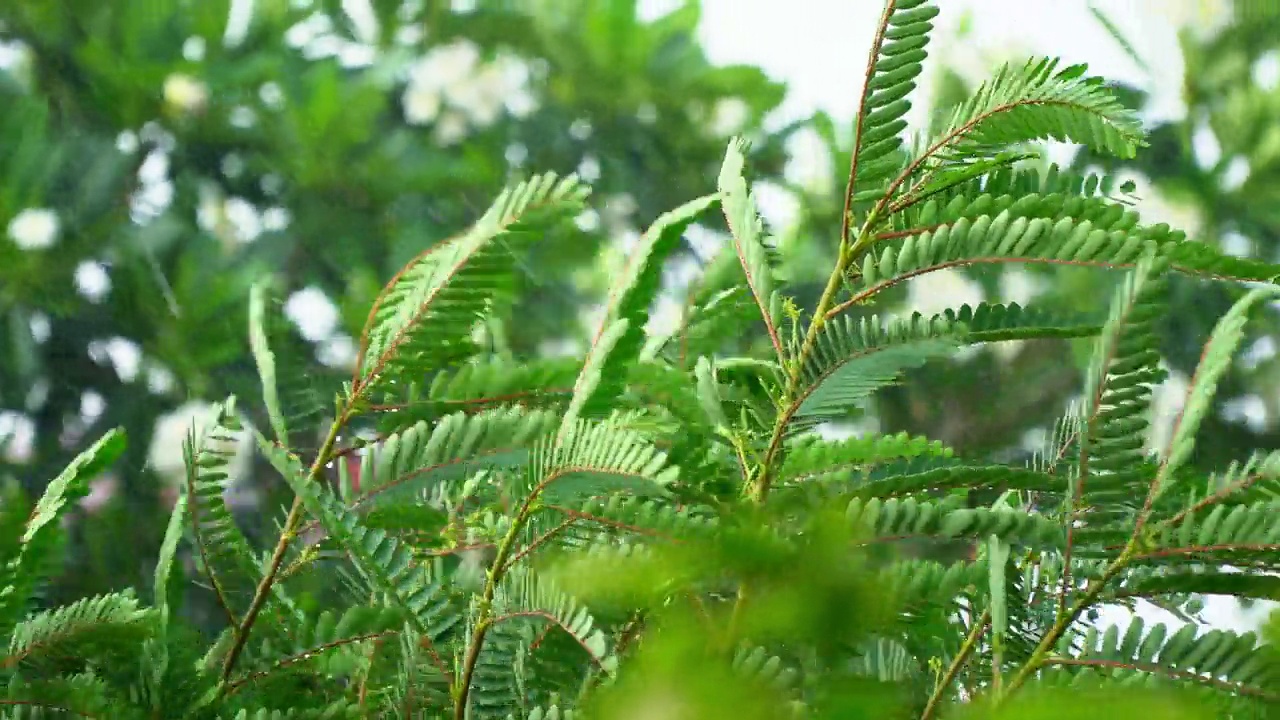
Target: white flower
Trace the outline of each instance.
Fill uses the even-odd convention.
[[[426,88],[441,90],[456,83],[461,82],[473,75],[480,56],[478,47],[471,41],[463,39],[435,47],[410,70],[410,82]]]
[[[614,234],[630,228],[629,219],[638,209],[637,204],[633,196],[627,193],[622,193],[610,197],[605,200],[601,214],[603,222],[609,233]]]
[[[251,435],[246,422],[241,419],[245,427],[241,434],[234,442],[216,441],[205,437],[215,419],[217,406],[199,400],[187,402],[157,420],[148,454],[148,464],[160,477],[175,485],[185,478],[184,442],[193,427],[198,445],[204,437],[204,448],[234,453],[229,469],[232,480],[243,478],[249,468]]]
[[[7,462],[15,464],[23,464],[31,459],[35,441],[35,424],[27,415],[5,410],[0,410],[0,456]]]
[[[54,244],[59,233],[60,223],[57,215],[53,210],[42,208],[30,208],[20,211],[8,224],[8,233],[16,245],[23,250],[37,250],[47,248]]]
[[[530,80],[531,72],[529,64],[517,56],[506,53],[500,53],[491,64],[503,77],[503,95],[508,112],[519,118],[525,117],[537,109],[538,105],[537,99],[530,90]]]
[[[712,110],[712,117],[710,125],[711,132],[718,137],[725,137],[736,134],[742,130],[750,118],[750,109],[745,101],[737,97],[729,97],[717,100]]]
[[[291,295],[285,304],[284,313],[298,328],[304,338],[312,342],[319,342],[325,340],[332,334],[338,323],[338,309],[323,291],[315,287],[308,287]]]
[[[434,137],[437,143],[444,146],[454,145],[466,137],[468,128],[465,116],[455,111],[448,111],[437,122],[434,129]]]
[[[358,352],[358,348],[353,338],[345,334],[336,334],[322,342],[317,349],[316,354],[318,361],[329,367],[349,370],[353,368]]]
[[[91,360],[101,365],[111,365],[122,382],[128,383],[133,381],[137,374],[142,361],[141,348],[131,340],[117,336],[106,340],[96,339],[89,342],[87,350]]]
[[[439,91],[411,82],[406,88],[402,97],[402,103],[405,120],[409,123],[415,125],[422,125],[434,121],[439,114],[442,106],[442,97]]]
[[[452,84],[445,88],[444,93],[449,104],[466,114],[473,123],[480,126],[486,126],[496,122],[504,107],[505,84],[501,71],[492,65],[488,65],[475,75]]]
[[[171,107],[183,113],[199,113],[206,107],[209,95],[207,85],[189,75],[178,73],[168,75],[164,83],[163,90],[164,102]]]
[[[99,303],[111,289],[111,281],[104,264],[93,261],[85,261],[78,265],[74,275],[74,282],[78,292],[92,303]]]

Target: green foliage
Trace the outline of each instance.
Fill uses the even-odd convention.
[[[1162,227],[1143,228],[1133,213],[1086,182],[1031,181],[1014,164],[1034,138],[1064,138],[1125,157],[1142,145],[1134,123],[1103,84],[1046,60],[1000,71],[927,146],[911,153],[891,142],[919,70],[934,5],[888,0],[876,38],[853,153],[845,230],[825,288],[811,309],[785,291],[744,174],[744,141],[730,142],[716,191],[659,218],[619,277],[587,356],[566,363],[491,356],[475,339],[493,323],[519,320],[513,300],[522,257],[584,207],[586,185],[546,173],[505,191],[472,230],[414,256],[373,299],[355,368],[317,451],[291,445],[265,295],[253,292],[248,333],[275,441],[255,431],[258,449],[295,495],[272,550],[260,553],[227,508],[232,441],[242,429],[233,396],[219,407],[210,431],[187,441],[187,480],[162,544],[150,607],[126,591],[32,612],[32,590],[53,550],[60,512],[120,449],[122,435],[109,434],[51,483],[26,524],[7,522],[4,623],[10,634],[4,703],[33,712],[55,696],[66,713],[195,718],[353,717],[491,719],[967,717],[1274,717],[1280,707],[1280,654],[1253,635],[1161,625],[1102,626],[1094,614],[1106,603],[1160,598],[1194,619],[1192,596],[1210,591],[1250,598],[1274,595],[1280,530],[1280,462],[1264,454],[1206,478],[1187,462],[1210,402],[1240,345],[1252,306],[1280,292],[1268,284],[1243,295],[1210,334],[1168,449],[1144,452],[1152,385],[1161,379],[1158,331],[1171,270],[1223,280],[1263,278],[1268,266],[1239,262]],[[963,343],[1096,336],[1081,403],[1069,410],[1043,454],[1028,464],[964,455],[940,442],[905,433],[826,440],[822,423],[845,418],[908,371],[929,374]],[[978,260],[1078,263],[1125,270],[1104,323],[1060,309],[984,304],[935,315],[858,319],[850,312],[892,285],[949,265]],[[660,272],[689,223],[718,200],[732,237],[715,269],[736,268],[738,291],[765,325],[759,356],[702,331],[694,344],[645,331]],[[178,550],[190,547],[227,616],[227,629],[209,644],[174,613]],[[948,564],[899,551],[909,543],[958,542],[964,550]],[[723,287],[696,301],[690,324],[715,318]],[[356,424],[387,431],[375,439],[350,440]]]

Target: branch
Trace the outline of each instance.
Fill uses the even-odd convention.
[[[296,494],[283,529],[268,565],[268,569],[259,583],[252,601],[240,625],[236,627],[234,643],[224,662],[221,676],[223,692],[228,688],[226,683],[247,641],[249,633],[269,594],[271,588],[279,572],[287,549],[296,532],[303,513],[302,494]],[[347,410],[343,410],[334,421],[308,473],[306,483],[315,482],[332,455],[339,434],[347,419]]]
[[[976,647],[990,621],[990,610],[988,607],[975,622],[966,637],[960,649],[935,687],[921,716],[921,720],[930,720],[936,711],[948,687],[952,684],[962,668]]]

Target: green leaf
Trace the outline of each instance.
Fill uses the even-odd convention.
[[[591,343],[581,372],[574,386],[573,396],[560,427],[568,428],[580,417],[599,416],[624,389],[630,366],[635,364],[643,347],[650,307],[661,289],[661,273],[664,262],[679,248],[684,230],[720,199],[718,194],[701,197],[659,217],[640,239],[636,248],[631,252],[619,278],[611,287],[610,298],[599,328]]]
[[[1280,287],[1262,286],[1254,289],[1236,303],[1218,323],[1205,346],[1199,365],[1190,381],[1186,403],[1174,424],[1173,432],[1158,473],[1150,491],[1150,500],[1156,500],[1169,489],[1171,476],[1187,461],[1194,447],[1196,434],[1203,419],[1210,409],[1219,381],[1229,368],[1232,358],[1243,339],[1249,311],[1259,302],[1280,296]]]
[[[905,116],[911,106],[909,98],[915,88],[926,56],[932,22],[940,10],[932,3],[925,0],[899,0],[887,3],[875,34],[867,76],[858,108],[848,195],[858,201],[879,198],[890,180],[901,171],[905,163],[901,137],[907,126]]]
[[[1118,102],[1101,78],[1084,76],[1085,66],[1075,65],[1058,70],[1058,59],[1044,58],[1030,61],[1020,68],[1005,65],[973,94],[970,100],[957,109],[935,145],[935,153],[976,154],[988,148],[1048,139],[1084,144],[1096,150],[1125,158],[1133,157],[1137,149],[1145,144],[1141,122],[1135,114]]]
[[[779,282],[775,275],[769,248],[765,243],[763,223],[759,215],[754,197],[750,192],[744,175],[746,142],[739,138],[730,142],[721,169],[718,182],[722,206],[730,231],[733,248],[744,272],[747,285],[763,320],[771,343],[780,362],[785,363],[786,353],[778,328],[781,324],[780,302],[775,289]]]
[[[936,325],[917,316],[909,321],[896,321],[883,326],[875,316],[856,321],[844,316],[824,323],[812,352],[800,372],[802,391],[793,404],[795,418],[834,418],[849,412],[857,402],[884,386],[895,383],[905,370],[919,367],[930,360],[948,355],[960,345],[962,328]]]
[[[265,324],[267,286],[261,282],[254,285],[251,292],[249,309],[250,337],[250,344],[262,386],[263,398],[275,436],[280,443],[287,446],[290,442],[285,418],[277,391],[275,358],[269,346]]]
[[[73,459],[60,474],[49,483],[32,511],[19,540],[20,548],[17,556],[8,562],[0,575],[0,630],[11,628],[21,618],[38,586],[45,581],[44,573],[57,549],[57,542],[61,532],[60,521],[69,504],[86,496],[89,491],[89,483],[122,454],[126,446],[126,437],[121,429],[113,429]]]
[[[520,253],[566,219],[580,213],[589,190],[573,176],[560,180],[553,174],[545,174],[504,191],[472,229],[462,235],[436,245],[407,264],[387,286],[375,302],[364,331],[352,391],[353,398],[365,398],[373,390],[401,376],[407,385],[414,375],[473,354],[472,331],[478,321],[513,298],[516,263]]]

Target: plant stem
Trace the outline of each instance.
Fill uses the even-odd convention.
[[[287,549],[296,532],[303,513],[302,495],[296,494],[279,539],[268,564],[267,570],[257,586],[253,599],[244,617],[235,632],[235,641],[224,662],[221,675],[224,686],[246,644],[249,633],[257,617],[264,606],[272,586],[280,570]],[[347,411],[343,410],[334,421],[307,475],[306,483],[314,482],[319,476],[333,452],[339,434],[347,419]]]
[[[930,720],[938,708],[943,697],[977,646],[980,639],[990,620],[990,610],[988,607],[974,623],[958,652],[935,687],[921,716],[921,720]]]
[[[1037,645],[1027,662],[996,697],[997,705],[1018,689],[1037,670],[1073,622],[1095,601],[1105,588],[1107,583],[1125,568],[1132,557],[1136,547],[1136,542],[1131,540],[1124,550],[1099,578],[1092,581],[1069,611],[1059,614],[1054,624]]]
[[[454,713],[455,720],[466,720],[470,688],[486,634],[491,625],[492,605],[497,586],[505,572],[505,566],[515,544],[516,538],[530,512],[534,498],[539,494],[540,487],[529,494],[517,512],[508,531],[501,541],[489,569],[477,612],[477,620],[469,641],[461,672],[453,692],[455,702]]]

